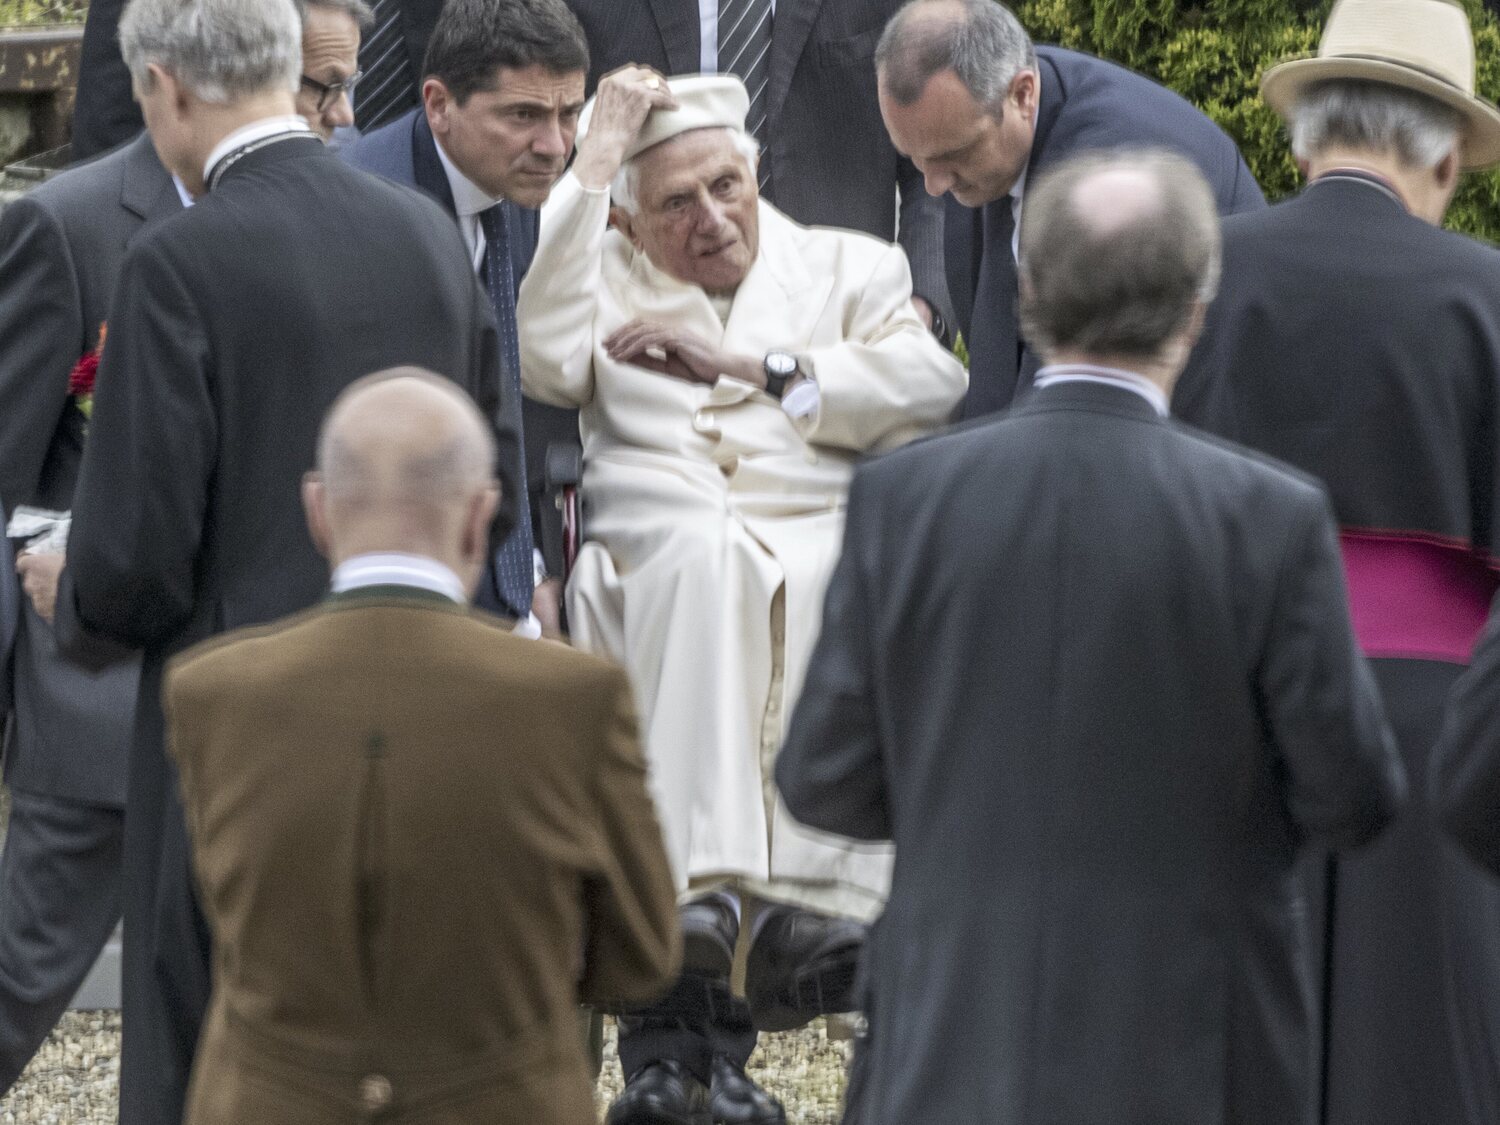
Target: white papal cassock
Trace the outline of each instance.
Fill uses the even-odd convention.
[[[863,452],[892,447],[946,423],[966,388],[965,370],[926,331],[912,308],[909,268],[903,250],[859,233],[801,227],[761,201],[759,254],[723,319],[703,290],[665,275],[616,231],[606,231],[610,193],[586,189],[569,173],[543,210],[539,245],[518,300],[523,376],[527,394],[550,404],[581,407],[587,536],[567,592],[573,642],[625,664],[634,682],[657,804],[681,890],[730,879],[756,894],[864,918],[876,913],[888,885],[890,853],[811,831],[794,822],[774,791],[772,764],[819,628],[824,590],[840,548],[845,498],[853,465]],[[610,359],[601,341],[636,317],[687,329],[729,353],[793,352],[820,388],[820,409],[795,423],[778,401],[738,380],[723,378],[709,388]]]

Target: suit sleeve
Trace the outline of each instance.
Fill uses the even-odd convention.
[[[957,358],[941,346],[919,320],[911,303],[911,279],[905,253],[894,245],[880,256],[846,319],[844,341],[800,353],[804,365],[818,385],[820,402],[816,412],[795,422],[808,442],[855,451],[890,448],[948,423],[967,387],[967,375]]]
[[[1220,213],[1227,215],[1262,210],[1268,206],[1260,187],[1242,156],[1234,149],[1234,176],[1229,198]]]
[[[893,831],[874,691],[873,642],[870,630],[872,607],[862,561],[864,540],[878,541],[877,529],[865,530],[878,510],[879,499],[867,495],[865,474],[858,473],[851,491],[843,550],[826,594],[821,632],[775,768],[776,781],[789,812],[809,827],[857,839],[878,841],[891,839]]]
[[[1477,861],[1500,875],[1500,598],[1495,599],[1486,631],[1467,670],[1456,682],[1450,696],[1443,729],[1434,752],[1429,789],[1442,824]]]
[[[1284,554],[1269,628],[1257,678],[1273,742],[1286,768],[1287,804],[1297,825],[1335,847],[1353,847],[1372,839],[1393,817],[1406,797],[1406,779],[1395,741],[1386,720],[1372,674],[1358,649],[1351,625],[1344,577],[1329,503],[1321,494],[1309,505]]]
[[[581,1001],[602,1006],[643,1003],[665,993],[680,969],[681,940],[673,878],[651,796],[630,687],[623,672],[615,670],[611,677],[596,778],[600,836],[599,869],[585,891],[589,922],[581,987]]]
[[[558,407],[580,407],[588,403],[594,395],[593,349],[595,316],[602,287],[602,258],[609,211],[609,190],[589,191],[570,172],[559,181],[541,214],[540,231],[535,255],[520,289],[516,308],[524,393],[540,402]]]
[[[194,608],[194,575],[217,448],[217,419],[210,391],[211,354],[193,287],[155,239],[146,239],[126,255],[111,311],[109,338],[99,372],[89,440],[83,458],[65,574],[71,581],[61,589],[73,602],[68,609],[81,629],[130,648],[156,647],[176,634],[189,622]]]
[[[901,157],[898,164],[898,183],[900,195],[899,241],[909,258],[914,295],[921,297],[938,310],[949,325],[954,324],[954,313],[945,274],[943,220],[945,207],[943,198],[928,195],[923,176],[909,158]]]
[[[47,454],[68,404],[69,375],[84,349],[81,302],[71,250],[55,217],[40,204],[24,197],[0,211],[0,276],[6,279],[0,290],[0,496],[10,507],[31,503],[38,489]]]

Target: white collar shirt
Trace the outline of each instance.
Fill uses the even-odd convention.
[[[204,165],[204,178],[207,183],[215,166],[225,157],[237,150],[267,139],[285,134],[311,134],[311,130],[303,118],[296,115],[283,115],[263,119],[237,129],[221,140],[210,153]]]
[[[374,552],[354,556],[339,564],[332,575],[331,588],[335,594],[375,586],[401,586],[436,593],[458,604],[467,604],[467,597],[460,577],[447,566],[426,556],[393,552]]]
[[[195,200],[184,183],[176,174],[172,174],[171,179],[180,200],[185,208],[193,206]]]
[[[472,266],[477,274],[482,269],[486,247],[481,218],[482,213],[503,201],[488,194],[459,170],[449,157],[440,140],[433,139],[452,194],[460,230],[470,253]]]
[[[1140,374],[1122,369],[1084,364],[1061,364],[1044,367],[1035,375],[1034,386],[1039,389],[1063,383],[1082,382],[1112,386],[1134,393],[1147,401],[1159,416],[1168,417],[1170,413],[1169,401],[1165,392],[1156,384]]]
[[[719,72],[718,45],[718,17],[720,0],[699,0],[700,30],[700,71],[708,75]],[[774,18],[776,8],[776,0],[771,0],[771,10]]]

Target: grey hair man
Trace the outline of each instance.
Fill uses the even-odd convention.
[[[1333,496],[1358,634],[1390,707],[1409,772],[1424,776],[1448,693],[1478,640],[1496,582],[1493,560],[1500,555],[1500,400],[1494,390],[1500,343],[1500,255],[1491,247],[1439,228],[1464,170],[1500,163],[1500,110],[1474,95],[1474,47],[1463,8],[1436,0],[1342,0],[1331,12],[1317,56],[1276,65],[1261,80],[1264,98],[1285,117],[1307,188],[1265,212],[1226,221],[1222,290],[1174,402],[1184,419],[1289,462],[1321,478]],[[1318,859],[1308,872],[1318,903],[1317,961],[1329,1035],[1321,1048],[1328,1121],[1384,1125],[1423,1119],[1474,1125],[1500,1116],[1500,888],[1450,845],[1425,786],[1395,834],[1369,854]]]
[[[1005,408],[1028,387],[1039,361],[1016,321],[1015,261],[1024,232],[1018,231],[1026,188],[1055,162],[1083,150],[1158,146],[1188,156],[1207,179],[1222,215],[1265,206],[1260,191],[1232,140],[1192,105],[1152,81],[1092,56],[1048,46],[1035,47],[1011,11],[993,0],[911,0],[887,25],[876,52],[881,112],[896,147],[924,172],[929,193],[949,196],[944,239],[950,296],[971,357],[970,388],[962,413],[970,418]]]
[[[628,1085],[608,1116],[611,1125],[698,1120],[716,1087],[715,1117],[748,1125],[779,1125],[784,1109],[743,1077],[759,1029],[786,1030],[847,999],[865,920],[879,910],[889,858],[806,832],[777,810],[768,771],[806,666],[822,590],[836,553],[845,483],[862,452],[893,446],[945,423],[963,390],[963,369],[926,329],[912,304],[910,271],[902,248],[858,233],[796,225],[760,197],[746,118],[750,98],[740,79],[723,76],[664,77],[635,66],[605,77],[583,123],[577,159],[543,210],[540,242],[518,302],[523,376],[532,398],[581,409],[590,531],[567,589],[573,643],[625,663],[640,694],[647,752],[681,896],[689,972],[724,987],[741,933],[747,942],[745,1004],[717,1006],[711,1026],[679,1019],[662,1007],[622,1023],[620,1056]]]
[[[365,0],[295,0],[302,19],[302,69],[295,104],[296,110],[325,141],[333,140],[335,129],[353,127],[352,97],[360,76],[358,57],[362,32],[369,30],[374,13]]]
[[[1031,186],[1020,266],[1022,317],[1045,359],[1031,396],[1002,418],[898,451],[856,472],[841,560],[826,597],[823,630],[775,773],[789,810],[814,828],[895,845],[899,859],[889,901],[866,951],[868,1037],[860,1045],[848,1119],[871,1125],[924,1121],[1043,1122],[1064,1125],[1130,1120],[1310,1123],[1313,1111],[1302,903],[1295,874],[1298,842],[1309,835],[1343,847],[1366,842],[1393,816],[1405,779],[1371,677],[1354,644],[1327,498],[1312,482],[1171,422],[1167,395],[1201,323],[1218,267],[1219,241],[1212,189],[1180,155],[1130,152],[1065,160]]]
[[[293,110],[302,66],[299,17],[290,0],[133,0],[122,22],[122,41],[155,146],[164,163],[200,195],[193,207],[134,239],[120,267],[88,445],[84,452],[54,625],[65,648],[86,654],[94,637],[143,652],[141,699],[129,763],[124,854],[125,956],[121,1121],[131,1125],[181,1120],[184,1092],[207,996],[210,937],[194,903],[181,807],[162,739],[160,680],[167,656],[215,633],[271,620],[311,604],[322,595],[326,574],[297,504],[297,481],[314,458],[318,420],[341,389],[372,369],[413,362],[455,380],[495,422],[503,493],[492,534],[499,540],[515,521],[519,455],[515,432],[503,424],[497,336],[485,297],[450,220],[430,200],[342,164]]]

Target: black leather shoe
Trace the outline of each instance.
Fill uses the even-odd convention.
[[[721,897],[715,895],[691,901],[679,909],[684,936],[683,973],[714,980],[727,980],[731,973],[739,929],[738,918],[732,906]]]
[[[867,927],[854,920],[829,916],[795,908],[775,906],[761,924],[747,957],[745,984],[747,1000],[755,1027],[765,1031],[785,1031],[801,1027],[817,1016],[855,1010],[854,984]]]
[[[661,1060],[644,1066],[631,1076],[621,1094],[609,1108],[605,1125],[711,1125],[708,1089],[676,1060]]]
[[[724,1055],[715,1055],[712,1064],[712,1080],[710,1096],[710,1113],[714,1125],[786,1125],[786,1113],[781,1103],[753,1081],[740,1066]]]

